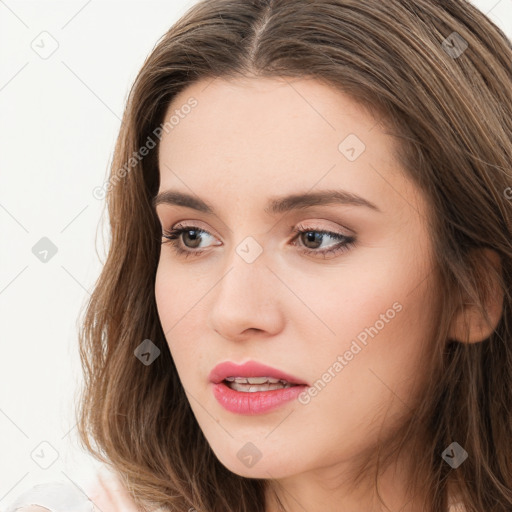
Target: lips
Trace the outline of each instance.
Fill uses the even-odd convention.
[[[269,377],[286,381],[295,385],[308,385],[305,381],[279,369],[271,367],[255,361],[249,361],[243,364],[237,364],[230,361],[225,361],[215,366],[209,374],[209,380],[216,384],[221,382],[228,377]]]

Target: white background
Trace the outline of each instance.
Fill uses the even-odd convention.
[[[108,240],[106,215],[100,224],[104,202],[93,198],[92,190],[105,181],[129,88],[146,57],[163,34],[193,4],[195,0],[137,1],[109,1],[103,0],[40,1],[0,0],[0,233],[1,237],[0,284],[1,343],[0,366],[0,511],[19,494],[34,484],[55,480],[83,483],[99,465],[77,447],[73,416],[75,396],[82,378],[77,348],[77,328],[80,312],[89,296],[105,255],[103,239]],[[473,2],[512,38],[512,0],[479,0]],[[48,237],[59,250],[44,264],[32,252],[32,247],[43,237]],[[45,60],[32,48],[45,37],[45,48],[58,44],[57,50]],[[59,457],[47,470],[39,466],[50,463],[54,455]]]

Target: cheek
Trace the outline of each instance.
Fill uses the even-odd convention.
[[[155,281],[155,299],[158,313],[161,325],[175,363],[178,365],[179,355],[176,350],[180,345],[172,341],[178,339],[185,320],[180,322],[179,319],[184,316],[183,306],[187,299],[183,295],[184,290],[180,283],[179,276],[174,272],[160,264],[157,270]]]
[[[171,272],[167,271],[161,263],[160,263],[157,269],[155,280],[155,300],[159,317],[165,334],[170,329],[173,312],[175,311],[176,301],[173,300],[172,288],[173,284]]]
[[[433,317],[433,298],[430,292],[432,281],[424,278],[429,274],[423,261],[394,254],[387,254],[385,258],[376,258],[367,264],[360,258],[358,267],[352,266],[333,272],[329,279],[316,279],[314,294],[303,280],[295,280],[295,289],[299,296],[308,297],[307,306],[319,316],[318,320],[309,315],[296,315],[297,332],[301,332],[304,343],[302,349],[315,368],[313,378],[320,378],[324,372],[330,371],[340,376],[335,379],[343,392],[353,397],[363,398],[361,393],[370,385],[397,387],[408,391],[411,380],[420,376],[422,351],[426,349],[435,332],[435,321]],[[342,368],[338,365],[333,369],[339,355],[343,357]]]
[[[202,310],[200,298],[207,293],[202,290],[205,281],[197,277],[191,277],[175,268],[171,268],[165,262],[158,265],[155,280],[155,298],[159,319],[172,356],[181,379],[185,386],[192,373],[182,374],[182,369],[199,364],[202,356],[200,348],[194,341],[202,338],[196,331],[205,323],[198,318]]]
[[[304,397],[304,413],[310,417],[327,418],[322,427],[326,439],[341,439],[340,446],[349,446],[354,453],[379,435],[379,428],[384,420],[387,426],[383,434],[391,430],[394,421],[400,421],[420,395],[427,376],[421,357],[422,352],[428,345],[433,323],[429,317],[427,280],[414,290],[410,280],[397,272],[391,279],[375,281],[351,274],[355,280],[359,277],[358,286],[348,286],[340,299],[340,291],[326,300],[323,318],[337,334],[317,337],[315,343],[304,344],[302,357],[309,362],[311,370],[308,374],[315,391]],[[312,337],[314,330],[305,320],[302,326],[303,337]],[[364,282],[372,287],[359,287]]]
[[[186,272],[180,271],[180,266],[172,267],[166,259],[164,248],[162,255],[157,270],[155,280],[155,299],[160,319],[165,332],[172,328],[178,321],[186,315],[185,321],[194,313],[193,308],[194,304],[198,303],[201,292],[201,279],[196,276],[190,271]]]

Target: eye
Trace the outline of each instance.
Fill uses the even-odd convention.
[[[300,245],[300,251],[305,254],[322,256],[325,260],[328,254],[336,255],[345,252],[355,245],[355,237],[346,235],[339,233],[313,228],[309,228],[299,225],[293,230],[296,235],[293,239],[292,245],[297,245],[295,240],[299,239],[303,245]],[[178,225],[170,231],[163,231],[162,235],[166,240],[161,244],[170,244],[177,255],[185,257],[201,255],[205,250],[196,250],[199,246],[204,236],[208,236],[213,238],[213,236],[205,230],[196,226]],[[324,249],[318,250],[318,245],[321,246],[325,239],[329,239],[340,240]],[[182,243],[186,248],[182,248]],[[313,247],[308,247],[308,245],[313,245]]]
[[[296,234],[294,240],[300,240],[302,245],[304,239],[306,247],[301,247],[300,250],[305,254],[320,255],[326,260],[328,254],[332,254],[333,257],[346,251],[347,251],[355,245],[355,237],[325,230],[304,227],[302,224],[293,230]],[[325,249],[319,250],[316,249],[317,244],[321,245],[326,238],[338,240],[340,242],[332,244]],[[313,248],[308,247],[306,246],[312,244]]]
[[[197,251],[193,250],[183,249],[180,244],[181,237],[184,235],[183,240],[189,239],[191,248],[194,249],[198,247],[201,241],[201,239],[204,235],[211,236],[207,231],[195,226],[185,226],[179,225],[168,232],[164,230],[162,235],[166,240],[161,243],[164,244],[170,244],[176,253],[180,256],[188,257],[190,255],[199,256],[204,250]],[[186,247],[188,242],[184,242]]]

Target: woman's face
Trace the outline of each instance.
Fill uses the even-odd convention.
[[[179,255],[169,243],[162,244],[155,289],[159,316],[173,358],[197,422],[219,460],[234,473],[253,478],[283,478],[327,468],[341,473],[354,467],[359,455],[370,452],[379,439],[385,440],[418,398],[427,373],[421,354],[433,336],[435,324],[432,249],[426,228],[427,205],[415,186],[402,173],[393,155],[395,140],[383,132],[382,125],[341,92],[313,80],[248,79],[244,81],[213,80],[195,82],[176,97],[167,112],[166,121],[173,115],[172,128],[163,133],[159,149],[160,193],[171,191],[191,196],[197,205],[162,198],[156,208],[163,230],[186,229],[175,241],[185,253]],[[225,360],[241,364],[250,359],[282,371],[309,385],[296,391],[234,391],[210,381],[210,371]],[[282,398],[286,392],[296,397],[268,410],[269,394]],[[231,408],[223,406],[217,397],[232,393]],[[338,193],[330,202],[320,195],[328,191]],[[346,202],[347,193],[359,199]],[[205,202],[212,211],[197,207]]]

